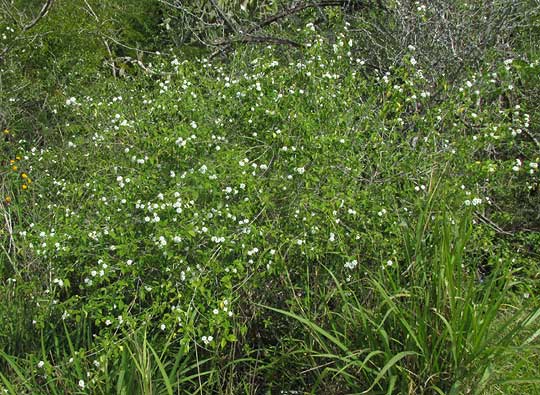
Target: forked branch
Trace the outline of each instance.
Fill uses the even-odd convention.
[[[27,24],[23,26],[19,33],[17,37],[16,37],[6,46],[3,49],[0,53],[0,63],[4,60],[7,53],[13,48],[15,44],[21,37],[21,36],[34,27],[44,18],[46,17],[50,10],[55,0],[46,0],[37,16],[31,21]]]

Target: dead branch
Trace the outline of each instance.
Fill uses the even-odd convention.
[[[139,67],[147,74],[152,75],[167,76],[174,75],[174,73],[157,71],[144,64],[140,59],[135,59],[128,56],[122,57],[117,57],[111,60],[112,66],[117,70],[116,63],[123,63],[135,65]]]
[[[289,39],[282,38],[270,36],[254,35],[244,35],[239,37],[228,40],[220,45],[227,45],[235,43],[254,44],[265,44],[265,43],[281,45],[288,45],[293,47],[300,48],[304,45],[293,40]]]
[[[280,11],[273,15],[259,22],[254,26],[246,30],[242,36],[224,40],[215,43],[213,44],[222,47],[210,55],[210,59],[214,57],[219,53],[223,53],[231,49],[233,44],[238,43],[254,44],[261,43],[267,43],[281,45],[288,45],[297,48],[303,47],[303,45],[292,40],[270,36],[255,36],[254,33],[263,29],[263,28],[288,17],[310,8],[319,8],[341,6],[347,6],[350,2],[347,0],[323,0],[325,1],[301,3]]]
[[[54,0],[47,0],[42,7],[41,11],[39,13],[34,20],[24,27],[23,28],[23,32],[25,32],[29,30],[34,27],[37,23],[47,15],[51,8],[54,2]]]
[[[258,23],[258,24],[247,31],[247,35],[253,33],[273,23],[298,13],[306,9],[311,8],[320,8],[338,6],[346,6],[349,2],[345,0],[326,0],[326,1],[303,3],[299,4],[283,10],[277,13]]]
[[[0,53],[0,62],[3,62],[7,53],[13,48],[15,44],[21,37],[25,33],[31,29],[39,23],[49,12],[55,0],[46,0],[39,13],[31,22],[23,26],[19,34],[6,46],[4,48]]]
[[[225,23],[233,32],[238,33],[238,30],[231,20],[228,17],[218,4],[217,4],[215,0],[210,0],[210,2],[220,17]]]
[[[210,59],[213,59],[218,54],[227,52],[228,50],[232,49],[233,44],[237,43],[248,44],[264,44],[283,45],[287,45],[296,48],[300,48],[304,47],[304,45],[290,39],[276,37],[272,36],[250,35],[245,35],[231,39],[214,43],[212,45],[220,47],[210,55]]]
[[[528,136],[537,147],[539,150],[540,148],[540,142],[529,130],[525,129],[524,128],[524,133]]]

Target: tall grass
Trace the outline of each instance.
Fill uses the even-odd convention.
[[[322,318],[315,320],[305,313],[299,314],[272,307],[266,307],[302,323],[309,335],[300,344],[304,354],[309,356],[304,373],[308,373],[313,377],[304,381],[313,395],[332,388],[335,393],[440,394],[483,393],[489,386],[504,382],[507,378],[495,374],[495,363],[506,354],[531,348],[531,336],[516,341],[517,335],[532,328],[538,328],[540,309],[532,311],[508,304],[513,275],[505,261],[499,261],[488,276],[479,279],[473,257],[466,254],[472,231],[471,213],[456,221],[444,214],[437,216],[427,207],[419,216],[415,226],[403,226],[402,230],[406,261],[370,271],[371,275],[352,286],[344,286],[333,272],[328,270],[333,280],[333,304],[336,308],[328,308]]]
[[[47,349],[42,337],[41,361],[32,355],[27,359],[14,357],[0,350],[0,363],[7,369],[0,373],[0,388],[10,395],[31,394],[67,394],[88,393],[88,388],[91,380],[91,393],[125,395],[138,394],[145,395],[160,394],[205,393],[208,384],[205,378],[213,373],[211,369],[204,369],[209,359],[196,360],[188,348],[171,339],[153,345],[144,327],[131,332],[124,332],[108,349],[94,350],[90,352],[77,351],[65,325],[65,338],[55,340],[67,343],[65,349],[58,348],[52,351]]]

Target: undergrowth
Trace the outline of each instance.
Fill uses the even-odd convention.
[[[276,49],[239,50],[226,62],[204,58],[189,61],[163,54],[154,65],[153,74],[66,88],[48,103],[58,122],[37,140],[28,139],[28,130],[7,127],[2,141],[0,295],[0,388],[8,394],[196,394],[328,393],[415,394],[509,393],[525,388],[532,394],[538,389],[538,333],[538,169],[537,110],[527,94],[540,66],[535,58],[496,58],[475,70],[464,70],[455,81],[427,79],[412,45],[396,65],[378,71],[357,52],[346,23],[331,38],[320,35],[309,24],[297,34],[310,44],[295,56]]]

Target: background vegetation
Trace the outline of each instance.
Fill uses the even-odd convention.
[[[540,208],[539,177],[540,5],[534,0],[498,1],[219,1],[198,2],[138,0],[0,1],[0,182],[0,389],[9,394],[171,394],[175,393],[258,394],[457,394],[538,393],[540,314],[538,299]]]

